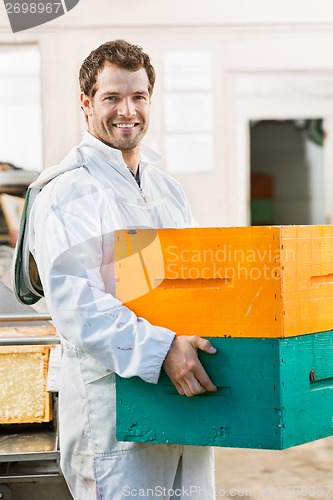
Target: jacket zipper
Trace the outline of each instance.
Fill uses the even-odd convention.
[[[147,196],[141,186],[141,185],[138,184],[134,177],[133,178],[133,179],[139,191],[141,196],[144,201],[144,203],[148,203],[149,201]],[[155,228],[155,225],[153,223],[151,212],[151,210],[149,207],[148,211],[151,222],[151,227],[154,228]]]
[[[141,196],[145,203],[148,203],[148,198],[144,191],[143,190],[141,186],[137,181],[132,171],[128,165],[127,166],[127,167],[136,185],[139,190]]]
[[[147,195],[146,195],[141,187],[142,186],[138,186],[140,193],[145,203],[148,203],[148,199]]]

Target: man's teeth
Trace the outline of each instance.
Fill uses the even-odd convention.
[[[130,124],[116,124],[117,128],[132,128],[136,125],[132,123]]]

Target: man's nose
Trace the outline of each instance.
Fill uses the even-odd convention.
[[[130,117],[134,116],[136,112],[134,103],[129,99],[124,99],[119,103],[118,110],[118,115],[121,116]]]

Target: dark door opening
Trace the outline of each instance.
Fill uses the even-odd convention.
[[[251,176],[251,225],[318,224],[325,224],[324,173],[323,148],[323,119],[310,120],[288,120],[284,121],[268,120],[259,121],[250,123],[250,154]]]

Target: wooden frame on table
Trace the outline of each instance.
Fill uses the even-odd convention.
[[[0,194],[0,203],[9,232],[16,232],[19,230],[20,222],[23,210],[24,204],[25,199],[17,196],[10,195],[3,193],[5,194]]]

